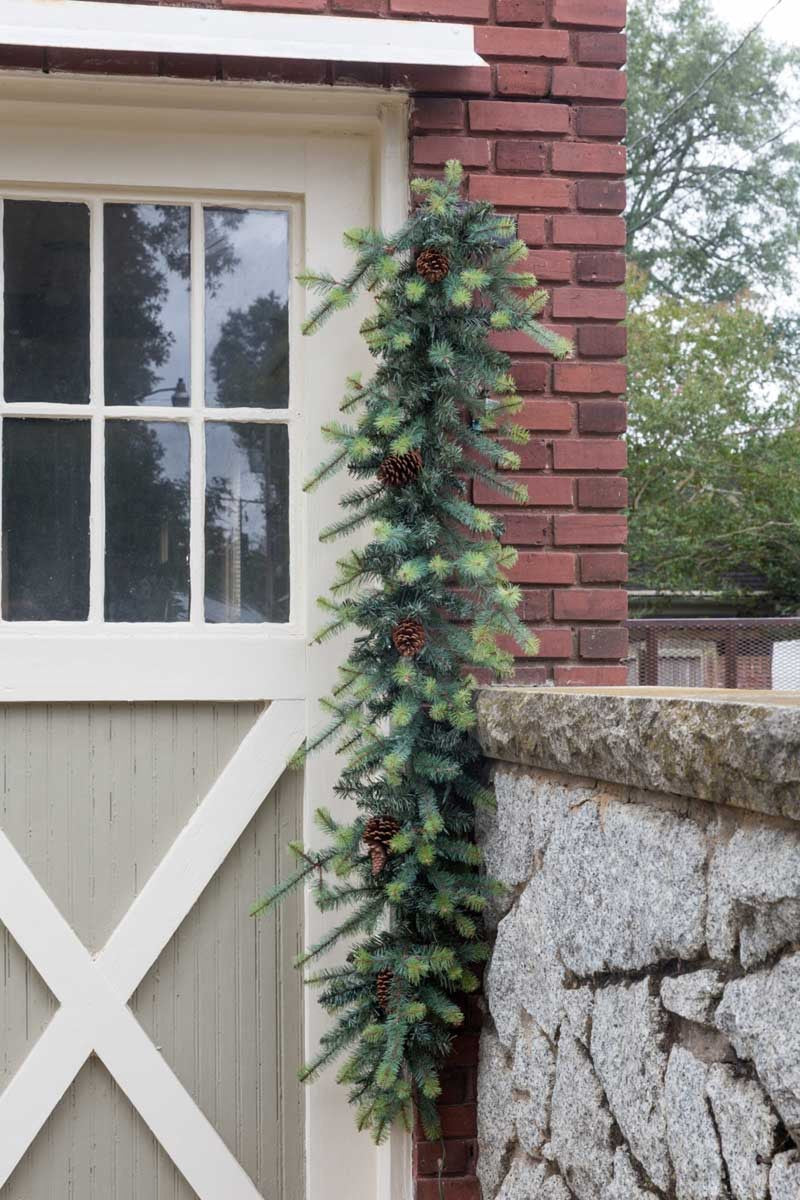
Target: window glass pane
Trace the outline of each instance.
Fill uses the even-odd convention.
[[[288,293],[289,287],[288,214],[273,211],[212,208],[205,210],[206,316],[206,404],[213,407],[288,407]]]
[[[3,616],[10,620],[86,620],[89,606],[89,495],[90,425],[88,421],[23,419],[5,419],[3,423],[3,476],[2,519],[3,551]]]
[[[189,404],[190,339],[190,209],[186,207],[141,204],[109,204],[104,207],[104,275],[105,401],[111,405],[161,405],[185,407]]]
[[[205,615],[208,622],[286,622],[289,618],[288,431],[286,427],[240,423],[209,422],[206,427],[206,580]]]
[[[89,209],[83,204],[7,200],[3,207],[4,293],[4,397],[9,402],[87,403],[89,396]]]
[[[186,424],[117,420],[106,423],[106,560],[105,617],[111,621],[186,621],[189,616],[189,431]]]

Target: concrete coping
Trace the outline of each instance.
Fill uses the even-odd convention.
[[[654,688],[546,688],[494,687],[481,690],[478,699],[478,731],[484,753],[491,758],[642,789],[686,796],[800,821],[800,693]]]

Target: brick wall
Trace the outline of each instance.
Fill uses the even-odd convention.
[[[516,507],[481,483],[475,487],[475,501],[495,507],[506,517],[506,539],[521,548],[513,578],[523,587],[523,615],[542,643],[538,659],[519,662],[519,682],[584,685],[624,683],[626,579],[624,445],[625,332],[623,318],[625,168],[624,131],[625,0],[193,0],[208,7],[456,20],[475,23],[477,47],[489,66],[453,69],[143,55],[0,49],[0,67],[302,83],[406,87],[414,94],[410,133],[414,172],[437,171],[449,157],[459,157],[469,172],[469,194],[520,215],[519,228],[531,251],[528,266],[553,293],[546,320],[575,341],[574,359],[555,365],[517,334],[496,334],[497,345],[509,352],[525,404],[523,421],[534,436],[521,453],[529,503]],[[475,1170],[477,1034],[481,1022],[474,1005],[467,1028],[458,1039],[442,1096],[443,1144],[416,1141],[417,1200],[480,1200]]]

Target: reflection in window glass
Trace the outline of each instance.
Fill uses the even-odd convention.
[[[189,431],[187,425],[174,423],[116,420],[106,424],[106,554],[105,617],[111,621],[186,621],[189,616]]]
[[[210,422],[206,427],[206,578],[205,617],[208,622],[286,622],[289,618],[289,541],[288,508],[289,487],[288,428],[261,424]]]
[[[4,398],[10,402],[85,403],[89,400],[89,209],[83,204],[6,200],[3,207],[4,325]]]
[[[188,207],[139,204],[109,204],[104,207],[104,275],[105,401],[112,405],[162,405],[186,408],[189,402],[190,337],[190,211]]]
[[[288,242],[288,215],[283,212],[210,208],[205,210],[206,318],[206,404],[218,407],[253,407],[284,408],[288,406],[288,299],[289,277]]]
[[[3,487],[2,491],[3,579],[2,613],[6,620],[86,620],[89,606],[89,494],[90,426],[89,421],[22,419],[5,419],[3,423]]]

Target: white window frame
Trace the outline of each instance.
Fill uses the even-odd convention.
[[[10,73],[0,80],[0,194],[13,197],[80,199],[91,193],[95,207],[105,200],[192,202],[196,213],[203,204],[282,208],[291,215],[290,406],[287,410],[186,410],[189,423],[237,418],[290,424],[290,621],[285,624],[203,624],[203,585],[194,588],[190,622],[129,624],[103,621],[104,533],[102,507],[102,438],[93,437],[90,543],[91,612],[89,622],[0,622],[0,697],[10,700],[302,699],[308,695],[307,638],[317,619],[312,606],[340,549],[321,550],[316,535],[330,515],[331,489],[318,499],[303,496],[300,481],[325,449],[319,434],[320,401],[341,390],[346,372],[353,367],[353,341],[345,351],[341,322],[300,346],[299,327],[308,300],[293,278],[304,261],[325,263],[341,252],[341,220],[332,228],[328,199],[347,184],[336,160],[336,148],[368,146],[376,222],[390,226],[403,219],[407,201],[405,99],[402,94],[210,84],[33,77]],[[92,273],[92,399],[90,405],[3,405],[2,414],[77,418],[90,412],[92,421],[102,422],[102,278]],[[202,581],[203,544],[201,438],[193,438],[191,556],[193,581]],[[177,413],[148,406],[108,410],[108,418],[149,420]],[[205,367],[202,338],[192,339],[192,398]],[[258,187],[273,160],[280,190]],[[220,185],[209,188],[209,154]],[[202,330],[202,312],[194,312],[195,330]],[[93,238],[101,237],[100,222],[93,221]],[[202,253],[201,242],[194,238],[193,255]]]

